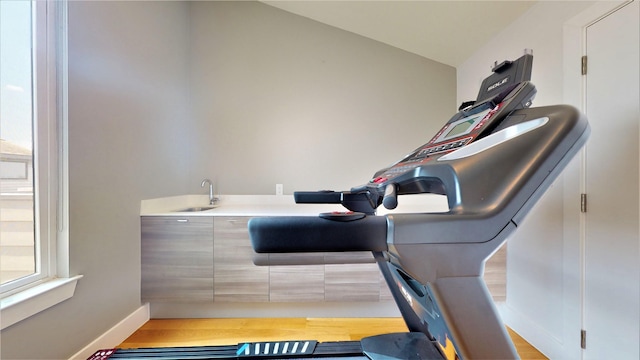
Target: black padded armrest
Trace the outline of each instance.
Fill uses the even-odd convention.
[[[295,216],[293,217],[266,217],[250,219],[248,226],[253,248],[258,253],[284,253],[307,252],[380,251],[387,251],[387,222],[384,216],[367,216],[358,220],[343,222],[309,216]]]

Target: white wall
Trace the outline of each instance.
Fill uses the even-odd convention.
[[[68,358],[135,310],[140,307],[140,228],[139,215],[141,199],[182,194],[186,192],[187,161],[190,143],[188,109],[186,100],[188,17],[187,4],[176,2],[69,2],[69,101],[70,275],[83,274],[73,298],[2,331],[1,359],[59,359]]]
[[[535,207],[515,235],[509,239],[507,265],[507,302],[501,309],[506,322],[535,346],[552,358],[575,358],[580,356],[579,336],[580,326],[579,259],[579,239],[575,235],[575,226],[569,231],[565,227],[569,214],[579,213],[579,181],[575,175],[576,159],[568,169],[572,174],[570,180],[565,179],[567,174],[559,178]],[[593,4],[593,2],[539,2],[477,52],[458,68],[458,101],[474,98],[481,79],[485,77],[494,61],[518,58],[526,47],[534,50],[532,80],[538,91],[533,106],[540,106],[564,103],[564,93],[565,63],[573,61],[579,64],[579,56],[574,59],[564,59],[563,25],[574,16]]]
[[[345,190],[364,183],[379,169],[392,163],[422,144],[456,111],[455,94],[455,69],[393,47],[256,2],[213,2],[191,3],[191,55],[192,103],[200,137],[198,150],[193,154],[196,161],[191,178],[194,191],[198,191],[199,181],[205,177],[213,178],[222,194],[274,194],[276,182],[284,184],[285,193],[301,190]]]
[[[561,102],[563,98],[563,24],[569,19],[592,4],[594,2],[544,1],[535,5],[528,11],[476,52],[457,69],[457,86],[458,102],[475,99],[480,83],[489,73],[494,61],[500,62],[506,59],[514,59],[522,55],[524,48],[533,49],[534,58],[533,63],[532,80],[538,91],[534,106],[552,105]]]

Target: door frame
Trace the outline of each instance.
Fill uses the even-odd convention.
[[[585,192],[586,186],[585,181],[586,167],[585,148],[578,155],[565,169],[562,176],[563,198],[562,271],[563,295],[561,300],[563,329],[561,334],[555,336],[545,329],[509,312],[508,317],[511,324],[526,334],[526,339],[551,359],[584,359],[580,336],[584,321],[585,235],[586,224],[584,215],[580,211],[581,194]],[[581,58],[586,52],[586,31],[587,27],[616,11],[629,1],[600,1],[563,23],[562,41],[563,63],[563,103],[572,105],[584,112],[586,101],[586,79],[581,73]]]
[[[583,147],[578,157],[566,169],[564,175],[564,251],[563,260],[565,284],[569,284],[577,278],[579,282],[563,299],[563,304],[568,313],[564,315],[565,327],[564,338],[569,340],[561,344],[554,344],[552,354],[547,354],[554,358],[556,353],[564,358],[579,359],[584,359],[584,352],[580,346],[580,331],[584,329],[585,319],[585,275],[586,271],[585,254],[586,224],[585,215],[577,210],[581,194],[586,192],[586,152]],[[586,109],[586,76],[582,76],[581,59],[586,54],[587,28],[633,1],[608,1],[598,2],[565,23],[563,27],[563,102],[574,106],[584,113]]]

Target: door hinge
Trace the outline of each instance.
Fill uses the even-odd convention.
[[[586,193],[582,193],[580,197],[580,208],[582,213],[586,213],[587,211],[587,195]]]
[[[586,349],[586,330],[581,330],[581,336],[580,340],[581,346],[582,349]]]
[[[586,75],[587,73],[587,56],[585,55],[581,57],[581,73],[582,75]]]

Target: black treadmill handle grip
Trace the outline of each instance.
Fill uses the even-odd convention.
[[[357,220],[343,222],[311,216],[259,217],[250,219],[248,225],[251,242],[255,252],[260,253],[286,253],[309,252],[382,251],[387,251],[387,221],[385,216],[367,216]]]
[[[338,192],[329,190],[324,190],[322,191],[298,191],[294,192],[294,200],[296,203],[319,204],[331,204],[335,203],[339,204],[342,200],[342,192]]]
[[[386,185],[382,203],[385,208],[391,210],[395,209],[397,207],[398,203],[397,184],[394,183],[390,183]]]

